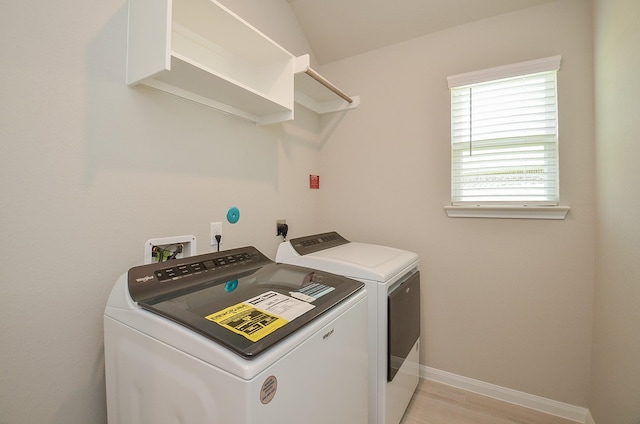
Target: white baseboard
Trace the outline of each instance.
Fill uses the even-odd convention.
[[[420,377],[426,379],[469,391],[500,400],[560,417],[583,424],[595,424],[588,410],[588,409],[560,402],[534,395],[503,387],[480,381],[421,365],[420,368]]]

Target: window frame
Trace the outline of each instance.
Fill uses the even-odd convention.
[[[559,206],[559,187],[558,191],[558,203],[551,205],[543,205],[518,201],[510,202],[453,202],[453,181],[450,179],[451,197],[451,204],[444,208],[449,217],[511,218],[544,219],[564,219],[569,211],[569,206]],[[451,76],[447,78],[449,89],[460,87],[544,72],[559,71],[561,62],[561,55],[497,67]],[[453,142],[450,136],[450,157],[453,165]],[[555,181],[559,185],[559,171]],[[556,85],[556,102],[558,95],[558,89]]]

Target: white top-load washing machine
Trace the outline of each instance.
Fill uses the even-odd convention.
[[[277,251],[276,262],[309,267],[341,275],[364,282],[368,293],[369,359],[369,422],[377,424],[399,424],[419,381],[420,317],[420,288],[419,259],[416,253],[383,246],[348,241],[336,232],[330,232],[293,239],[281,243]]]
[[[367,293],[362,283],[326,272],[272,262],[252,246],[132,268],[118,279],[108,300],[104,315],[106,387],[108,420],[110,424],[190,424],[223,423],[234,424],[367,423]]]

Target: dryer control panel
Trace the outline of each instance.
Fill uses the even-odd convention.
[[[295,251],[300,255],[304,255],[341,245],[349,243],[349,241],[336,232],[330,232],[291,239],[290,242]]]

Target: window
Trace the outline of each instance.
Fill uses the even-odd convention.
[[[449,77],[448,81],[451,92],[451,205],[456,206],[487,206],[491,205],[526,206],[558,206],[559,200],[558,115],[556,74],[560,67],[561,58],[558,56]]]

